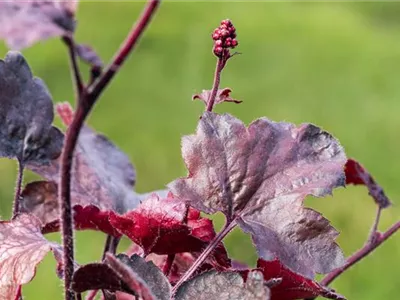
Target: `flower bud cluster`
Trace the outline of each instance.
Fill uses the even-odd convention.
[[[236,39],[236,30],[232,23],[229,19],[221,21],[221,25],[217,28],[216,28],[212,34],[212,36],[214,43],[213,51],[216,56],[221,57],[225,53],[229,55],[229,48],[234,49],[238,45],[238,41]]]

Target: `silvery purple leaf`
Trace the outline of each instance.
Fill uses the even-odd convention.
[[[9,1],[0,1],[0,39],[6,40],[8,47],[14,50],[19,50],[30,46],[38,41],[47,39],[52,37],[64,35],[69,32],[73,32],[75,28],[75,23],[74,16],[77,4],[77,0],[68,0],[58,1],[54,0],[46,1],[30,0],[26,1],[14,0]]]
[[[175,296],[175,300],[188,300],[192,299],[203,300],[270,300],[270,291],[264,284],[263,274],[255,270],[248,273],[246,284],[240,274],[235,272],[218,272],[213,270],[201,274],[184,283],[178,290]]]
[[[63,142],[63,135],[59,130],[51,125],[54,117],[52,100],[49,92],[46,86],[42,80],[33,76],[29,66],[23,56],[18,52],[9,51],[4,60],[0,60],[0,154],[1,157],[15,158],[23,164],[33,162],[39,164],[46,164],[60,155]]]
[[[298,127],[292,124],[283,122],[276,123],[264,118],[254,121],[247,127],[239,120],[228,114],[221,115],[206,111],[199,122],[196,134],[184,137],[182,141],[182,154],[189,172],[189,176],[172,182],[169,187],[176,196],[187,201],[195,208],[207,213],[223,212],[229,222],[235,221],[247,232],[251,234],[261,258],[268,260],[279,259],[292,270],[309,277],[313,277],[315,272],[326,273],[342,265],[344,258],[341,250],[335,242],[338,233],[321,214],[302,206],[304,198],[308,195],[321,197],[331,193],[333,188],[344,185],[344,174],[343,169],[346,159],[344,152],[338,141],[326,132],[311,124],[304,124]]]

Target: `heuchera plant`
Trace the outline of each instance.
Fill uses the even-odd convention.
[[[0,63],[0,156],[17,159],[19,168],[12,219],[0,221],[0,299],[23,299],[22,286],[33,279],[37,265],[50,250],[58,263],[56,273],[64,283],[66,300],[82,299],[82,293],[88,291],[86,299],[94,299],[99,290],[106,300],[142,299],[146,300],[165,299],[270,299],[275,300],[312,299],[319,296],[332,299],[346,299],[328,287],[329,283],[380,245],[400,228],[399,221],[383,233],[377,231],[381,211],[391,204],[382,189],[358,162],[347,158],[342,147],[332,135],[311,124],[295,125],[283,122],[274,122],[264,117],[256,120],[247,126],[230,114],[213,113],[214,105],[224,102],[242,102],[230,97],[231,89],[219,87],[221,74],[227,63],[237,53],[230,53],[238,44],[235,28],[230,20],[223,20],[212,34],[213,52],[217,61],[212,89],[192,97],[204,101],[206,108],[198,123],[196,133],[182,138],[182,154],[189,176],[172,181],[166,190],[142,195],[133,191],[137,173],[128,158],[107,138],[84,125],[84,121],[99,98],[137,44],[159,5],[158,0],[149,0],[141,16],[108,66],[103,68],[102,61],[89,46],[77,44],[74,38],[76,1],[9,1],[0,3],[0,35],[12,49],[21,49],[47,37],[60,36],[68,49],[76,95],[75,111],[68,103],[57,104],[54,109],[51,96],[44,82],[33,75],[27,62],[19,52],[9,52]],[[320,197],[330,194],[332,190],[346,184],[365,185],[377,205],[377,215],[367,242],[358,252],[346,258],[335,241],[338,233],[321,214],[302,205],[307,195]],[[74,230],[102,230],[107,236],[103,257],[99,261],[80,266],[74,259]],[[224,238],[236,226],[251,236],[259,256],[255,269],[230,259],[223,244]],[[216,233],[211,220],[200,213],[211,214],[222,211],[227,221],[220,232]],[[30,182],[22,189],[23,172],[26,167],[43,177],[44,181]],[[78,58],[92,66],[89,83],[84,83],[77,63]],[[126,253],[117,253],[118,242],[124,234],[133,244]],[[44,234],[61,230],[62,245],[47,241]],[[65,134],[52,125],[55,110],[67,128]],[[316,273],[327,274],[320,282],[314,280]]]

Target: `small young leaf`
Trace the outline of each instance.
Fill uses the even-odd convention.
[[[261,270],[266,281],[276,278],[281,278],[281,282],[271,288],[271,300],[292,300],[297,299],[312,298],[320,296],[331,299],[342,300],[346,299],[344,297],[331,291],[331,290],[322,286],[318,283],[293,272],[281,264],[279,260],[267,261],[259,259],[257,263],[257,268]]]
[[[43,1],[22,1],[15,0],[11,1],[0,1],[0,39],[6,40],[8,47],[14,50],[19,50],[23,48],[28,47],[38,41],[47,39],[51,37],[60,36],[69,32],[73,32],[75,28],[75,23],[74,16],[77,4],[77,0],[58,1],[57,0]]]
[[[55,182],[40,181],[32,182],[27,185],[26,186],[21,194],[20,205],[21,207],[19,211],[32,214],[41,220],[40,221],[43,225],[42,234],[59,231],[60,229],[59,214],[60,216],[57,190],[57,186]],[[74,221],[75,229],[80,230],[92,229],[101,231],[116,237],[120,237],[122,235],[109,223],[109,217],[110,211],[103,211],[93,205],[82,206],[76,203],[73,207]]]
[[[196,134],[184,137],[182,141],[182,153],[190,175],[169,184],[171,191],[181,199],[189,202],[192,207],[207,213],[224,212],[229,223],[234,220],[247,232],[251,233],[260,256],[268,261],[277,257],[291,269],[306,276],[313,277],[315,272],[326,273],[344,264],[344,256],[334,240],[339,233],[318,213],[301,205],[306,195],[323,196],[329,194],[333,188],[344,185],[344,175],[343,168],[346,158],[342,148],[333,136],[310,124],[304,124],[297,128],[291,123],[276,123],[264,118],[256,120],[247,129],[241,121],[228,114],[220,115],[206,111],[199,122]]]
[[[52,100],[49,92],[43,81],[36,77],[33,77],[29,66],[24,58],[20,53],[9,51],[4,61],[0,59],[0,156],[11,158],[15,158],[23,164],[28,163],[46,164],[60,155],[63,142],[63,134],[56,128],[51,126],[54,117]]]
[[[348,159],[345,167],[346,183],[347,184],[361,185],[365,185],[368,189],[369,193],[376,203],[380,208],[385,208],[390,207],[391,203],[381,186],[380,186],[363,166],[358,162],[352,159]]]
[[[105,258],[105,263],[91,264],[83,266],[76,271],[74,275],[72,287],[76,292],[83,292],[87,290],[100,289],[107,289],[113,291],[119,290],[125,292],[133,294],[146,300],[170,300],[170,295],[171,287],[167,279],[157,267],[151,262],[147,262],[142,258],[136,255],[129,257],[123,254],[119,254],[116,258],[109,253]]]
[[[184,283],[178,290],[175,296],[175,300],[189,300],[193,299],[200,300],[269,300],[269,289],[263,285],[263,277],[261,273],[257,271],[251,271],[245,284],[241,274],[234,272],[223,272],[219,273],[215,271],[209,271],[203,273]]]
[[[188,208],[184,202],[170,195],[164,199],[160,199],[155,193],[152,196],[141,203],[137,209],[130,211],[123,215],[118,215],[111,212],[110,217],[110,222],[117,230],[126,235],[143,249],[145,254],[153,253],[160,254],[172,254],[184,252],[200,252],[215,236],[213,225],[211,220],[201,217],[199,212]],[[223,261],[227,257],[225,251],[224,255],[220,255]],[[217,249],[216,253],[224,250],[223,245],[221,249]]]
[[[35,274],[36,267],[50,250],[53,251],[55,257],[58,261],[60,271],[61,267],[62,250],[59,245],[48,241],[43,237],[40,230],[41,224],[39,220],[33,216],[25,214],[20,214],[12,221],[0,221],[0,299],[14,299],[18,292],[20,286],[31,281]]]
[[[77,44],[75,48],[76,49],[76,53],[82,61],[83,61],[91,66],[99,69],[103,67],[103,63],[101,59],[92,47],[89,46],[84,44]]]
[[[96,133],[87,127],[83,127],[80,132],[77,146],[74,153],[74,161],[72,169],[71,197],[74,204],[79,204],[83,206],[94,205],[103,210],[114,210],[122,213],[137,206],[142,198],[132,190],[136,179],[136,175],[135,170],[127,156],[103,135]],[[51,161],[50,165],[29,164],[28,168],[50,181],[58,182],[61,163],[61,158]],[[71,107],[67,103],[57,106],[57,110],[62,113],[63,120],[69,123],[73,114]]]
[[[230,93],[233,91],[229,88],[225,88],[223,89],[219,89],[217,92],[217,96],[216,94],[214,105],[224,102],[233,102],[238,104],[242,102],[242,101],[234,99],[230,97]],[[201,94],[199,94],[193,95],[192,100],[194,100],[198,99],[204,102],[207,107],[211,94],[211,90],[203,90]]]

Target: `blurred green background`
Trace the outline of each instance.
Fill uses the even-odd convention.
[[[162,4],[157,16],[136,50],[97,105],[88,122],[95,129],[106,134],[129,155],[137,168],[138,178],[137,191],[142,192],[160,188],[177,177],[187,175],[180,154],[180,137],[194,131],[199,116],[204,108],[203,103],[190,101],[192,94],[211,88],[216,58],[211,54],[212,42],[210,34],[222,18],[231,18],[237,29],[240,55],[230,61],[223,74],[221,86],[233,88],[232,96],[245,102],[239,105],[223,103],[216,110],[230,112],[247,123],[261,115],[277,121],[284,120],[296,123],[311,122],[319,125],[336,136],[344,146],[349,157],[355,157],[369,169],[395,204],[383,213],[380,229],[383,230],[399,219],[400,175],[399,138],[400,116],[400,3],[253,3],[244,2],[167,2]],[[350,300],[399,299],[400,269],[400,236],[395,236],[362,262],[340,277],[332,286]],[[77,40],[92,45],[106,62],[111,57],[141,10],[142,2],[82,2],[79,7],[78,15]],[[351,187],[335,191],[334,196],[323,199],[308,199],[306,203],[322,212],[341,233],[339,242],[347,256],[364,244],[375,214],[375,206],[364,187]],[[52,39],[23,51],[36,75],[44,79],[52,93],[54,101],[74,101],[65,46],[57,39]],[[55,262],[50,254],[39,267],[35,279],[23,289],[25,299],[62,299],[61,283],[54,274]],[[9,218],[17,164],[13,161],[2,159],[0,165],[0,212],[3,219]],[[83,263],[100,259],[105,236],[97,232],[78,232],[76,240],[78,262]],[[226,245],[232,258],[254,264],[256,257],[250,239],[236,230],[226,238]],[[25,183],[37,177],[28,172]],[[216,216],[217,227],[222,225],[222,217]],[[128,245],[128,241],[122,241],[121,252]],[[6,48],[1,45],[1,56],[5,56]],[[49,238],[58,240],[60,236],[53,234]],[[82,65],[85,75],[89,69]]]

